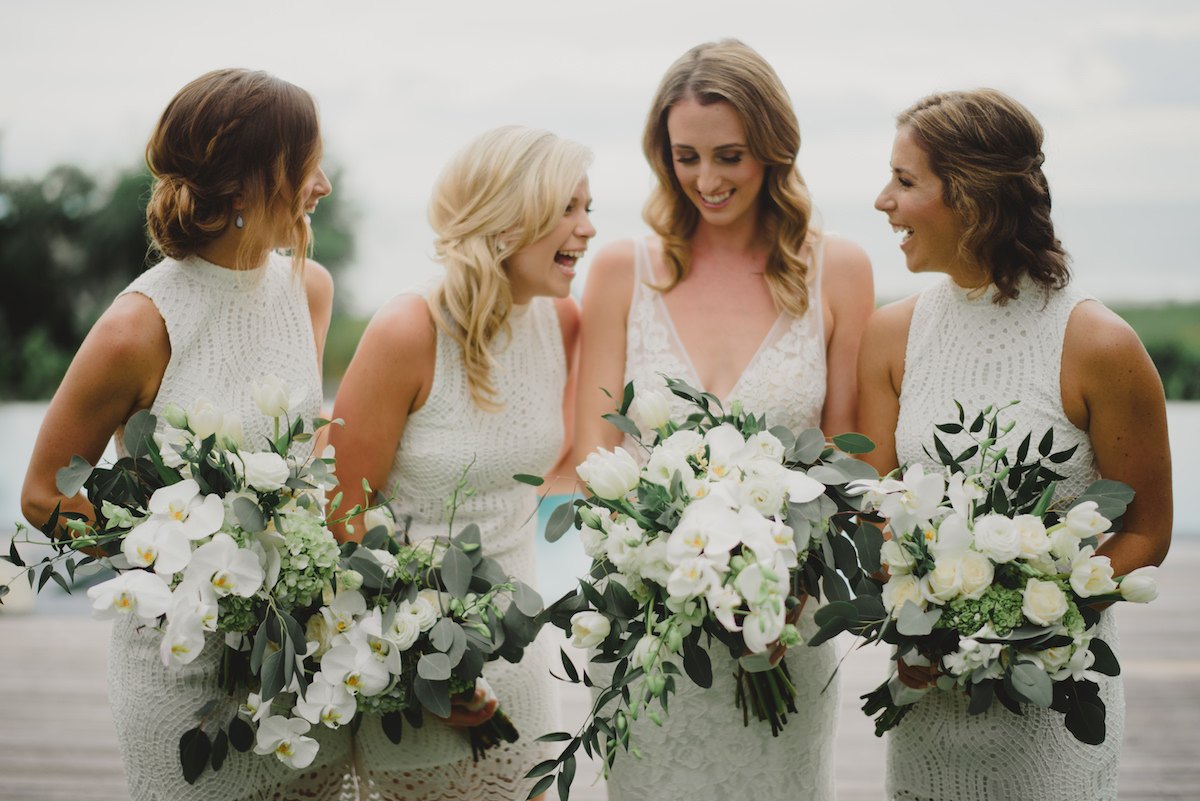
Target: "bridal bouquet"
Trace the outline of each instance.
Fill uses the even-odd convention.
[[[871,448],[858,434],[835,438],[832,448],[818,429],[795,433],[744,411],[736,400],[727,413],[715,397],[668,378],[667,388],[695,408],[684,420],[670,420],[667,394],[627,387],[619,411],[607,419],[650,450],[644,468],[624,448],[593,453],[576,470],[593,497],[573,502],[574,516],[593,567],[577,588],[547,610],[550,621],[572,634],[576,646],[596,649],[592,662],[613,664],[612,680],[602,683],[585,674],[582,682],[603,687],[580,735],[556,733],[546,739],[570,742],[560,757],[535,767],[530,776],[543,776],[530,797],[547,789],[559,767],[559,792],[564,798],[574,769],[574,753],[581,744],[589,754],[603,752],[610,768],[618,746],[637,754],[628,723],[641,714],[660,723],[653,699],[665,714],[681,665],[692,681],[703,687],[712,686],[712,667],[705,645],[717,639],[739,663],[737,698],[748,726],[751,712],[777,735],[795,709],[795,692],[781,657],[786,648],[803,642],[795,622],[808,596],[849,599],[852,592],[878,592],[861,568],[856,546],[877,551],[878,530],[852,522],[860,501],[846,490],[850,480],[877,475],[870,467],[845,455]],[[555,539],[571,521],[569,515],[555,514],[546,536]],[[644,437],[628,411],[636,403],[638,417],[654,431]],[[571,682],[582,681],[564,652],[563,666]]]
[[[983,713],[995,700],[1018,715],[1023,702],[1063,712],[1066,727],[1080,742],[1103,743],[1105,710],[1096,681],[1100,674],[1116,675],[1120,669],[1110,648],[1095,634],[1101,613],[1094,607],[1120,600],[1147,602],[1157,595],[1151,566],[1115,579],[1108,558],[1096,554],[1097,535],[1109,530],[1133,496],[1128,486],[1113,481],[1095,481],[1081,497],[1051,503],[1059,476],[1052,467],[1069,459],[1075,448],[1053,453],[1053,430],[1046,432],[1031,460],[1032,435],[1026,435],[1011,460],[998,443],[1012,428],[998,425],[999,410],[989,407],[969,424],[960,406],[959,421],[937,427],[950,435],[966,432],[976,442],[955,457],[935,434],[937,457],[945,469],[929,473],[914,464],[899,477],[853,482],[852,487],[865,493],[867,506],[881,515],[891,536],[880,551],[888,576],[880,597],[866,596],[849,603],[833,603],[817,612],[821,641],[847,629],[871,642],[882,640],[896,647],[894,658],[930,677],[931,683],[917,690],[901,681],[896,667],[891,678],[865,697],[864,712],[876,717],[877,735],[895,726],[922,695],[932,689],[961,691],[970,696],[969,713]]]
[[[404,721],[419,729],[425,710],[443,718],[449,715],[453,698],[471,699],[478,683],[487,688],[481,672],[485,662],[502,657],[516,663],[539,629],[532,619],[543,607],[539,593],[521,582],[509,579],[495,561],[482,556],[479,528],[471,523],[455,535],[412,543],[397,535],[393,520],[382,508],[366,514],[368,528],[361,543],[343,543],[337,581],[326,587],[320,606],[307,622],[306,685],[299,697],[271,703],[266,695],[252,695],[245,709],[258,726],[259,752],[286,740],[289,749],[316,752],[316,741],[302,735],[310,724],[338,728],[363,713],[380,715],[383,731],[395,743],[401,743]],[[476,760],[487,748],[519,738],[514,725],[499,709],[488,721],[467,731]]]

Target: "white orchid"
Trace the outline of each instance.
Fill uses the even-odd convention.
[[[386,667],[364,636],[349,640],[343,640],[342,644],[336,645],[324,654],[321,663],[321,671],[329,683],[344,687],[348,692],[370,696],[378,695],[388,687],[391,677]]]
[[[205,645],[205,618],[199,611],[190,611],[169,615],[167,625],[160,642],[160,655],[165,666],[175,667],[191,663],[198,657]]]
[[[264,755],[273,753],[282,762],[292,769],[302,769],[310,766],[319,750],[319,745],[315,739],[303,736],[311,727],[307,721],[299,718],[288,718],[281,716],[271,716],[262,720],[259,724],[254,750],[256,754]]]
[[[125,615],[134,615],[146,621],[154,621],[169,609],[171,601],[171,590],[163,579],[157,575],[143,570],[131,570],[119,574],[113,578],[88,588],[87,594],[92,606],[93,617],[103,620]]]
[[[313,725],[322,724],[330,728],[337,728],[351,720],[357,711],[356,698],[343,685],[331,683],[323,672],[317,672],[302,698],[296,701],[294,708],[295,713]]]
[[[218,596],[236,595],[242,597],[252,597],[262,585],[264,572],[257,555],[250,551],[239,547],[236,541],[226,533],[217,533],[211,540],[195,550],[185,572],[185,581],[209,582]]]
[[[914,530],[919,527],[929,525],[943,499],[945,479],[941,473],[925,473],[921,465],[917,464],[907,469],[904,474],[900,491],[888,493],[880,500],[879,512],[888,519],[888,526],[893,532],[902,533]]]
[[[148,521],[160,524],[170,521],[178,524],[188,540],[197,541],[214,534],[224,522],[225,512],[221,497],[214,495],[202,495],[197,481],[189,478],[168,486],[162,487],[154,492],[147,505],[151,515]]]

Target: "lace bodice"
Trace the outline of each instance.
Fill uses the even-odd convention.
[[[171,357],[151,410],[158,416],[169,401],[186,409],[199,398],[209,399],[220,411],[234,411],[241,417],[247,449],[261,450],[262,437],[273,433],[273,421],[260,411],[249,394],[266,375],[273,374],[303,399],[298,410],[311,433],[311,422],[321,409],[322,389],[304,281],[293,275],[290,258],[273,253],[265,266],[247,272],[222,268],[195,256],[182,261],[167,259],[141,275],[120,294],[136,293],[148,296],[163,317],[171,344]]]
[[[1054,428],[1054,450],[1079,446],[1072,458],[1056,468],[1067,477],[1058,485],[1057,496],[1076,495],[1098,476],[1089,436],[1070,423],[1062,407],[1060,381],[1063,338],[1070,312],[1085,296],[1072,289],[1046,293],[1026,283],[1018,298],[1001,307],[987,297],[974,299],[947,279],[923,291],[915,306],[908,339],[896,439],[899,464],[936,465],[923,449],[933,452],[933,425],[958,420],[954,400],[962,404],[969,420],[986,405],[1021,401],[1003,414],[1000,420],[1017,422],[1005,441],[1013,451],[1027,432],[1032,432],[1034,448],[1047,429]],[[991,801],[1002,798],[1044,798],[1059,801],[1112,801],[1115,797],[1125,710],[1120,678],[1101,680],[1101,696],[1107,708],[1108,739],[1099,746],[1082,745],[1067,732],[1059,713],[1027,705],[1021,717],[997,706],[980,715],[968,715],[965,695],[934,690],[927,694],[887,738],[887,798],[908,801]],[[1119,642],[1113,614],[1105,612],[1097,633],[1119,655]],[[965,435],[938,434],[954,453],[971,443]]]
[[[947,278],[924,291],[917,301],[909,331],[896,434],[896,454],[901,465],[912,463],[932,464],[926,452],[934,453],[934,425],[957,421],[956,400],[963,406],[969,421],[985,407],[1020,401],[1001,415],[1001,422],[1014,420],[1018,423],[1002,443],[1014,450],[1026,433],[1032,432],[1034,448],[1048,429],[1054,429],[1054,448],[1057,452],[1075,444],[1077,450],[1058,470],[1068,477],[1058,486],[1058,495],[1077,494],[1098,476],[1090,438],[1068,420],[1062,406],[1060,380],[1062,349],[1067,320],[1075,305],[1087,297],[1070,288],[1048,294],[1026,281],[1018,298],[1001,307],[987,296],[975,299]],[[938,434],[955,454],[972,443],[967,435]]]
[[[745,408],[766,415],[768,425],[784,425],[796,430],[819,426],[826,390],[826,370],[821,297],[820,293],[822,248],[818,243],[811,269],[810,308],[804,316],[797,318],[785,313],[781,314],[723,403],[740,398]],[[625,382],[635,381],[635,386],[662,384],[660,374],[685,380],[694,387],[703,390],[696,370],[676,330],[660,293],[651,286],[657,283],[645,240],[635,240],[635,282],[628,320],[625,369]],[[671,396],[673,414],[683,414],[686,402]]]
[[[514,474],[544,475],[554,464],[564,443],[562,408],[567,370],[562,334],[553,300],[537,297],[529,305],[516,307],[510,317],[511,337],[495,346],[492,377],[504,409],[496,414],[480,410],[470,397],[458,343],[439,329],[433,382],[425,405],[408,417],[384,491],[396,520],[411,518],[410,535],[414,540],[450,534],[447,503],[461,478],[473,494],[460,494],[453,520],[454,534],[471,522],[479,525],[484,555],[497,560],[505,572],[536,588],[537,491],[513,479]],[[551,676],[549,640],[539,638],[515,666],[501,660],[487,664],[483,673],[521,734],[517,742],[494,750],[474,764],[463,735],[427,715],[420,731],[407,730],[399,750],[383,737],[376,720],[367,719],[357,738],[359,772],[368,782],[372,798],[401,801],[471,799],[525,799],[534,781],[522,778],[534,764],[553,755],[547,745],[533,742],[540,735],[559,729],[557,689]]]
[[[321,405],[321,388],[314,337],[304,283],[292,275],[290,260],[273,254],[265,266],[246,273],[225,269],[194,256],[183,261],[166,260],[138,277],[122,294],[136,292],[149,298],[165,321],[172,353],[152,409],[158,415],[169,401],[187,410],[198,398],[207,398],[220,410],[237,412],[241,416],[247,449],[273,430],[273,422],[255,406],[250,392],[269,373],[305,395],[299,409],[308,430]],[[164,668],[159,649],[161,634],[124,620],[114,624],[109,651],[108,673],[110,698],[130,794],[135,801],[173,801],[294,797],[338,799],[350,764],[350,733],[314,727],[321,746],[316,762],[304,772],[288,769],[276,759],[232,750],[219,772],[206,771],[194,785],[183,782],[177,746],[183,732],[195,726],[198,709],[226,698],[216,679],[222,652],[221,636],[211,634],[201,655],[188,666]],[[117,436],[118,452],[124,452],[122,438]]]
[[[833,747],[839,700],[839,681],[834,677],[837,655],[833,644],[793,647],[785,657],[795,689],[798,713],[790,717],[779,737],[772,737],[769,725],[753,720],[743,726],[743,711],[736,707],[735,663],[724,646],[714,642],[708,649],[713,669],[713,685],[704,690],[681,673],[661,729],[643,716],[629,725],[642,760],[620,751],[607,784],[611,801],[639,801],[652,798],[685,798],[691,801],[794,798],[809,801],[830,801],[834,798]],[[820,425],[826,387],[826,366],[820,290],[821,247],[817,248],[811,275],[810,310],[801,318],[781,314],[723,404],[739,398],[748,411],[765,414],[769,425],[785,425],[797,430]],[[655,282],[645,241],[636,242],[635,285],[628,321],[625,381],[662,383],[660,374],[683,379],[696,388],[703,389],[659,293],[647,284]],[[812,619],[817,603],[808,603],[797,624],[807,639],[817,632]],[[602,679],[607,673],[605,666],[591,664],[588,671]],[[625,448],[638,459],[645,457],[627,438]],[[684,412],[684,402],[672,396],[674,414]]]

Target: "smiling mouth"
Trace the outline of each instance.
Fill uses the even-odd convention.
[[[901,244],[902,246],[908,243],[914,235],[914,230],[910,227],[903,226],[895,224],[892,224],[893,233],[903,233]]]
[[[733,194],[735,190],[731,189],[722,193],[714,195],[708,195],[701,193],[699,195],[704,204],[710,206],[719,206],[726,202]]]
[[[563,250],[556,253],[554,259],[555,262],[563,273],[573,277],[575,274],[575,266],[578,261],[585,254],[585,250]]]

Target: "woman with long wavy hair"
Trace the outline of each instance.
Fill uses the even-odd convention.
[[[642,239],[619,241],[600,251],[591,267],[582,305],[581,361],[576,419],[576,456],[622,444],[622,434],[602,419],[629,380],[640,388],[660,383],[662,373],[717,396],[727,406],[735,399],[771,424],[798,429],[820,426],[828,436],[853,430],[856,416],[855,362],[861,330],[874,305],[870,264],[862,250],[847,240],[821,234],[813,223],[813,203],[795,162],[800,144],[799,126],[783,84],[761,55],[740,42],[731,40],[696,46],[669,68],[654,98],[644,132],[643,150],[658,180],[643,213],[654,234]],[[769,798],[833,799],[833,735],[838,706],[836,682],[824,689],[834,671],[834,646],[792,649],[785,657],[797,690],[798,714],[775,739],[766,724],[743,726],[742,711],[735,707],[734,666],[723,646],[712,648],[714,682],[703,690],[681,675],[662,729],[640,719],[633,724],[642,760],[620,752],[608,780],[611,798],[685,797],[690,799]],[[798,621],[802,632],[813,632],[811,603]]]
[[[332,433],[346,505],[386,499],[396,520],[409,519],[407,535],[415,541],[447,534],[447,502],[461,478],[472,491],[454,512],[454,527],[477,523],[484,551],[513,576],[536,588],[536,491],[513,478],[518,473],[554,476],[569,462],[570,415],[580,311],[569,293],[575,267],[595,232],[588,219],[590,200],[586,171],[592,157],[585,147],[539,130],[509,126],[486,133],[466,147],[445,169],[435,188],[430,208],[437,257],[446,272],[434,286],[390,300],[371,320],[336,396],[335,415],[345,422]],[[483,669],[496,698],[457,707],[445,722],[429,718],[395,747],[382,735],[379,719],[368,717],[357,735],[356,766],[374,799],[525,799],[535,781],[523,778],[534,765],[552,754],[536,737],[557,728],[558,706],[546,642],[538,639],[518,664],[496,661]],[[473,761],[461,728],[483,722],[494,712],[498,698],[522,737]],[[362,524],[336,530],[342,538],[361,537]]]

